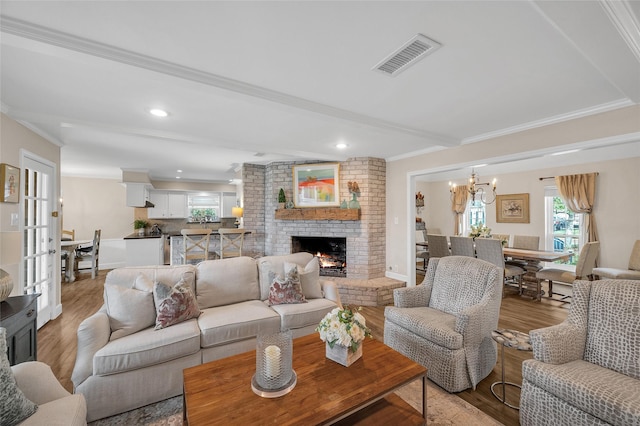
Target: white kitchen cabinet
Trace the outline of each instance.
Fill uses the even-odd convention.
[[[156,238],[139,238],[125,239],[126,251],[126,266],[137,266],[160,265],[164,265],[164,237],[161,236]]]
[[[156,206],[148,209],[148,219],[159,218],[168,219],[175,218],[184,218],[188,216],[187,201],[187,195],[184,193],[175,193],[159,191],[150,191],[150,201]]]
[[[148,205],[149,197],[149,185],[144,183],[126,183],[126,200],[127,206],[132,207],[145,207]]]

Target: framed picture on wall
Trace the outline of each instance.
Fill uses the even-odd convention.
[[[522,194],[497,195],[496,200],[496,223],[530,223],[529,208],[529,193],[524,193]]]
[[[19,203],[20,172],[20,169],[5,163],[1,163],[0,166],[0,187],[3,189],[0,193],[0,202],[13,203]]]
[[[340,205],[339,186],[339,163],[321,163],[319,164],[313,164],[293,166],[294,201],[295,207],[331,207]]]

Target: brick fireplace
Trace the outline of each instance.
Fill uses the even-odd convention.
[[[320,236],[345,239],[347,249],[346,264],[346,278],[368,279],[384,277],[385,269],[386,162],[382,159],[366,157],[349,159],[340,163],[340,200],[350,200],[346,182],[355,181],[359,184],[361,194],[358,200],[361,206],[360,216],[359,220],[291,220],[275,219],[275,213],[279,189],[283,188],[288,200],[293,198],[292,166],[310,162],[278,162],[265,165],[244,164],[242,172],[243,185],[244,227],[256,231],[245,243],[248,251],[260,255],[284,255],[292,252],[292,237],[315,237]]]

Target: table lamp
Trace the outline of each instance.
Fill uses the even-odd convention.
[[[239,227],[240,223],[240,218],[244,217],[243,216],[243,208],[238,206],[236,206],[232,208],[232,213],[231,211],[232,216],[237,218],[235,223],[236,227]]]

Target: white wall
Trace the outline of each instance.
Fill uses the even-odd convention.
[[[387,162],[387,248],[386,265],[399,265],[398,274],[406,278],[411,275],[409,258],[415,248],[411,246],[409,232],[413,233],[415,188],[409,188],[409,177],[426,171],[443,169],[460,164],[474,164],[485,162],[497,157],[524,155],[532,151],[557,147],[558,152],[565,145],[640,132],[640,105],[613,111],[449,149],[404,159]],[[527,225],[489,223],[495,232],[502,231],[512,234],[516,231],[536,235],[543,235],[544,211],[540,195],[546,182],[537,180],[541,176],[600,171],[597,185],[596,218],[598,223],[601,245],[601,265],[626,268],[631,247],[634,241],[640,238],[640,222],[637,218],[637,212],[640,207],[640,158],[636,157],[625,160],[559,168],[520,174],[498,176],[498,193],[504,194],[529,192],[531,201],[531,223]],[[431,213],[423,213],[429,227],[440,227],[444,233],[453,234],[453,216],[447,217],[446,209],[450,209],[448,181],[430,185],[425,197],[426,209],[433,209]],[[495,207],[489,207],[488,217],[495,221]],[[446,206],[445,210],[435,210],[438,205]]]

